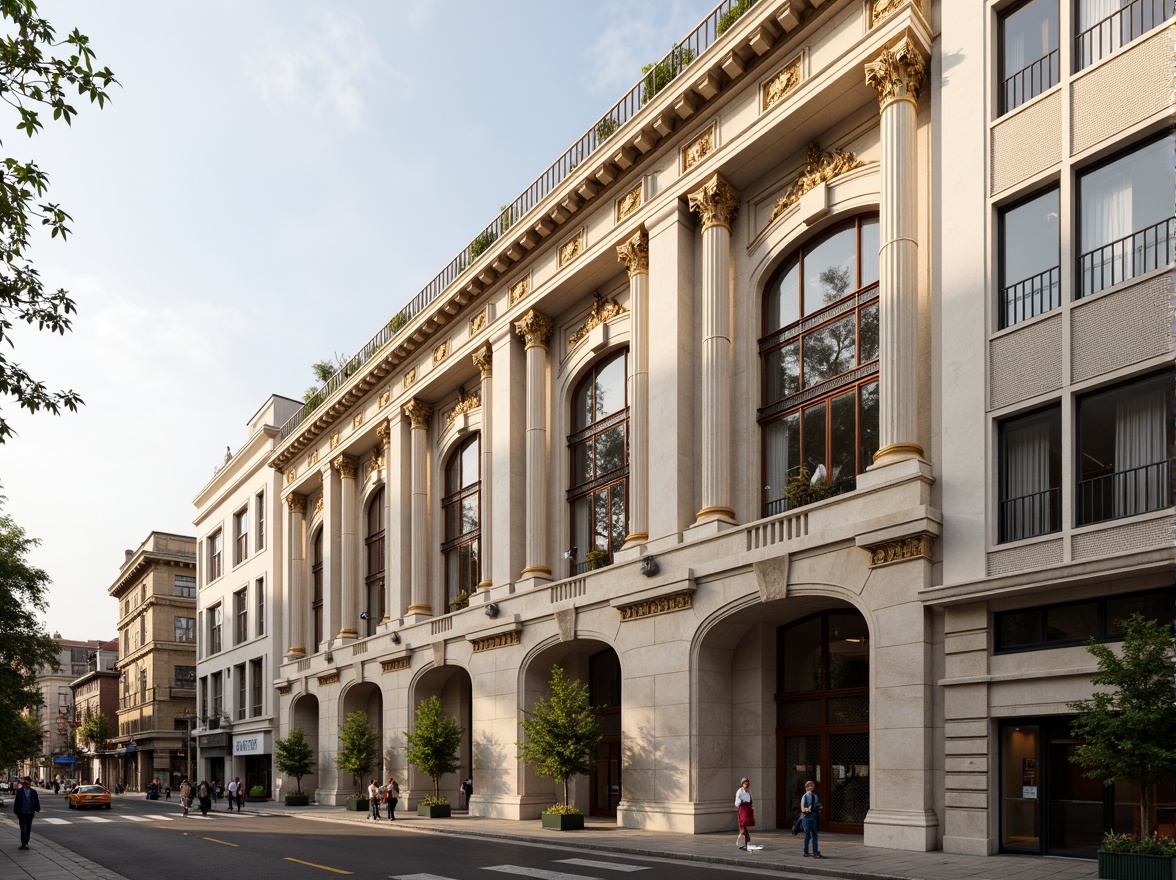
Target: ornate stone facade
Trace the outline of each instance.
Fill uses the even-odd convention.
[[[604,301],[599,292],[594,292],[593,297],[593,305],[591,311],[579,327],[569,335],[569,347],[574,347],[594,328],[627,311],[613,298]]]
[[[805,170],[790,186],[783,197],[777,200],[769,222],[774,221],[805,194],[819,184],[830,180],[850,170],[865,165],[852,152],[836,149],[832,151],[822,150],[817,142],[812,142],[807,149],[807,161]]]

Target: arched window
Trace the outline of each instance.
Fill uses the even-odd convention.
[[[878,447],[878,365],[879,343],[878,277],[878,217],[864,215],[797,249],[771,279],[764,295],[763,337],[759,341],[762,369],[762,405],[756,417],[762,428],[765,515],[855,488],[857,474],[865,471]]]
[[[572,433],[568,439],[571,462],[571,487],[567,493],[571,508],[572,544],[576,549],[573,559],[573,574],[611,563],[614,552],[623,545],[628,532],[627,483],[629,468],[629,412],[627,394],[627,348],[596,363],[576,389],[573,396]]]
[[[311,595],[311,615],[313,627],[313,652],[318,652],[323,642],[324,631],[323,608],[323,531],[321,527],[315,534],[313,540],[313,551],[311,569],[312,590]]]
[[[367,507],[365,544],[366,548],[365,586],[366,598],[364,608],[367,614],[365,636],[375,635],[378,622],[385,616],[385,540],[384,507],[385,492],[382,486],[376,491]]]
[[[477,433],[463,442],[450,456],[445,471],[445,494],[442,500],[442,513],[444,524],[444,541],[442,551],[445,558],[446,602],[450,608],[463,607],[469,596],[474,593],[481,578],[480,557],[480,439]]]

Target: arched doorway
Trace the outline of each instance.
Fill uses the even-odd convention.
[[[777,812],[777,827],[787,827],[798,812],[806,780],[814,780],[823,805],[820,828],[834,832],[861,833],[869,804],[869,636],[866,620],[856,610],[825,610],[777,628],[777,681],[775,699],[777,711],[777,788],[783,808]]]
[[[294,727],[302,729],[305,740],[315,755],[319,755],[319,702],[317,696],[307,694],[297,698],[290,711],[290,724],[286,731],[287,736]],[[303,777],[301,781],[302,792],[313,794],[319,786],[318,766],[316,762],[316,771]],[[286,793],[291,793],[298,782],[293,779]]]
[[[371,777],[383,778],[384,751],[385,747],[383,732],[383,707],[382,694],[378,686],[371,682],[360,682],[347,689],[342,698],[341,727],[351,713],[361,712],[367,717],[370,727],[378,734],[380,750],[368,772],[361,778],[357,780],[340,770],[339,785],[340,790],[358,784],[358,791],[365,791]],[[338,743],[337,750],[342,747],[342,743]]]
[[[471,744],[473,736],[472,725],[472,683],[468,670],[457,666],[440,666],[428,670],[421,675],[414,688],[412,719],[409,725],[415,725],[416,707],[434,695],[439,698],[443,715],[455,717],[464,731],[457,753],[459,768],[456,774],[443,776],[439,781],[439,793],[453,804],[460,804],[459,784],[469,775],[473,777]],[[410,767],[408,777],[415,804],[416,796],[433,795],[433,782],[414,768]],[[475,793],[478,789],[480,779],[474,778]]]

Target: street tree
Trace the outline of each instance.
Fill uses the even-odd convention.
[[[95,752],[105,751],[110,737],[110,724],[108,718],[100,712],[87,716],[77,731],[82,741],[88,743]]]
[[[306,742],[302,727],[292,727],[285,738],[275,739],[275,766],[282,775],[294,777],[298,789],[288,795],[302,795],[301,786],[301,779],[314,771],[316,762],[314,752],[310,745]]]
[[[19,715],[0,723],[0,768],[15,768],[19,763],[39,758],[42,754],[43,744],[43,734],[39,717],[35,712],[24,715]]]
[[[549,686],[551,697],[537,699],[531,711],[521,710],[524,717],[521,723],[525,736],[524,741],[518,743],[521,759],[530,765],[538,775],[563,783],[563,808],[568,809],[568,783],[573,776],[590,774],[593,769],[592,757],[601,738],[598,720],[590,704],[587,686],[581,681],[568,678],[560,666],[553,666]]]
[[[457,752],[465,732],[455,717],[443,715],[440,699],[434,695],[425,700],[417,707],[412,732],[404,732],[407,743],[406,756],[409,763],[432,780],[434,787],[433,801],[439,803],[448,803],[440,797],[439,782],[441,776],[456,772],[460,767]]]
[[[369,773],[380,754],[380,738],[378,732],[374,730],[366,713],[362,711],[354,711],[347,715],[340,734],[341,747],[336,759],[337,767],[352,776],[356,786],[361,785],[361,778]]]
[[[87,37],[76,29],[60,39],[54,27],[39,14],[34,0],[0,0],[0,21],[7,32],[0,37],[0,97],[16,114],[16,130],[30,137],[44,128],[43,113],[70,126],[78,110],[70,103],[72,91],[102,108],[109,99],[107,89],[117,82],[109,68],[96,68],[95,55]],[[0,341],[14,349],[13,328],[18,322],[62,335],[70,329],[76,304],[65,289],[47,290],[32,260],[31,235],[39,226],[53,238],[67,239],[72,218],[58,203],[48,200],[49,177],[35,162],[7,156],[0,159]],[[74,410],[83,402],[77,391],[51,389],[12,359],[5,347],[0,345],[0,395],[30,412]],[[15,432],[0,412],[0,444]]]
[[[1068,704],[1078,714],[1071,726],[1071,734],[1082,742],[1069,760],[1081,767],[1084,777],[1102,780],[1105,785],[1123,781],[1139,787],[1142,835],[1151,834],[1152,786],[1176,773],[1176,702],[1173,698],[1174,665],[1172,624],[1147,619],[1137,612],[1121,623],[1124,634],[1121,653],[1090,638],[1086,648],[1097,660],[1099,670],[1092,678],[1093,684],[1107,689],[1095,692],[1090,698]]]

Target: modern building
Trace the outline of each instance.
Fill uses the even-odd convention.
[[[118,776],[118,758],[108,746],[117,730],[118,718],[120,673],[118,667],[118,638],[108,642],[96,643],[86,658],[86,672],[71,682],[74,706],[74,716],[78,725],[77,749],[81,757],[77,769],[79,782],[112,781]],[[108,734],[107,742],[85,740],[82,725],[99,714],[106,719]]]
[[[195,715],[196,679],[196,543],[193,537],[153,531],[135,551],[127,550],[120,572],[107,591],[118,603],[119,658],[118,665],[121,688],[116,736],[112,738],[118,765],[117,777],[105,781],[112,787],[116,782],[131,790],[143,790],[154,778],[175,789],[190,765],[186,731]]]
[[[518,763],[519,713],[544,695],[553,665],[586,682],[605,734],[592,776],[573,783],[574,802],[621,825],[693,833],[733,828],[732,794],[742,775],[751,778],[761,825],[788,827],[808,778],[824,800],[823,827],[895,849],[1090,855],[1104,828],[1138,825],[1130,792],[1089,785],[1069,766],[1068,702],[1091,693],[1086,637],[1116,640],[1116,621],[1134,609],[1172,619],[1172,370],[1168,329],[1173,195],[1169,104],[1171,0],[984,2],[921,0],[725,0],[396,314],[278,433],[269,462],[280,474],[281,658],[275,659],[280,733],[300,726],[321,755],[317,775],[302,780],[325,803],[340,803],[355,787],[332,763],[345,715],[364,711],[386,745],[381,772],[407,781],[410,805],[430,784],[405,764],[403,736],[420,701],[435,694],[468,731],[458,757],[475,782],[474,814],[528,820],[556,798],[555,786]],[[231,521],[200,542],[215,583]],[[1160,830],[1171,830],[1173,794],[1158,797]],[[441,782],[455,798],[460,773]]]
[[[281,657],[281,568],[273,563],[282,558],[284,533],[273,525],[280,509],[281,475],[267,465],[279,426],[300,410],[303,403],[272,395],[248,423],[249,439],[236,454],[227,454],[224,464],[194,499],[200,553],[196,565],[199,588],[197,595],[198,762],[196,778],[219,781],[240,777],[250,789],[260,785],[270,795],[273,782],[273,741],[278,722],[274,686],[275,662]]]

